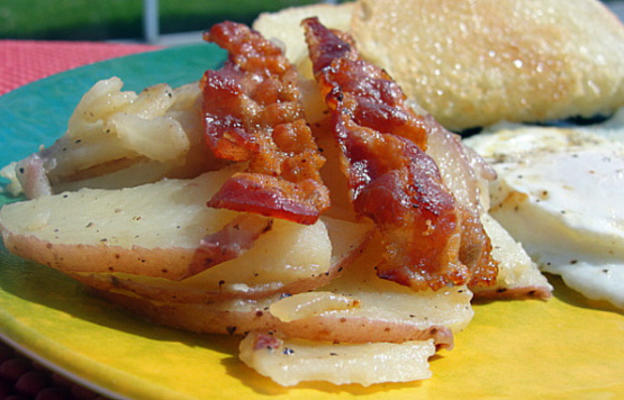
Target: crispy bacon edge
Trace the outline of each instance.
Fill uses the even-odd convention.
[[[234,174],[209,201],[208,206],[249,212],[285,219],[304,224],[312,224],[316,222],[321,212],[329,207],[329,192],[322,182],[319,171],[325,161],[317,147],[304,117],[301,95],[297,86],[297,70],[287,60],[279,47],[244,25],[231,22],[216,24],[203,38],[215,43],[229,52],[228,59],[219,71],[207,70],[200,83],[203,93],[203,120],[207,144],[218,157],[233,161],[248,161],[246,172]]]
[[[303,107],[297,83],[297,71],[284,56],[280,48],[243,24],[226,21],[212,27],[204,36],[205,41],[213,42],[228,51],[228,59],[220,70],[206,70],[200,82],[202,93],[202,115],[206,144],[219,159],[248,163],[246,171],[234,174],[206,204],[210,207],[246,212],[217,232],[209,235],[201,241],[187,272],[181,279],[195,275],[211,267],[239,256],[251,247],[259,236],[270,230],[272,220],[260,217],[280,218],[303,224],[315,224],[322,211],[329,207],[329,191],[322,182],[319,171],[325,161],[312,138],[311,131],[304,118]]]
[[[349,181],[354,208],[359,215],[370,217],[375,222],[382,234],[385,247],[384,262],[377,267],[378,276],[420,290],[430,288],[436,290],[448,285],[458,285],[470,282],[486,285],[495,282],[497,270],[488,257],[485,268],[475,261],[472,271],[461,262],[460,257],[468,252],[461,248],[462,238],[470,239],[470,231],[462,232],[462,222],[474,223],[458,205],[453,195],[445,186],[435,161],[425,153],[430,125],[428,116],[417,116],[406,103],[406,97],[400,88],[385,71],[361,59],[348,35],[327,29],[315,18],[307,18],[303,23],[315,77],[332,115],[335,136],[343,153],[342,164]],[[486,254],[489,249],[489,240],[483,247]]]

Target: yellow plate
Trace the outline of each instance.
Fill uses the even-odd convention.
[[[152,325],[136,318],[90,295],[86,289],[55,271],[14,257],[0,246],[0,336],[54,368],[112,396],[143,399],[281,398],[285,399],[360,398],[416,399],[420,398],[467,399],[511,397],[624,399],[624,315],[610,309],[590,308],[584,300],[556,282],[555,298],[549,301],[506,301],[477,305],[475,318],[465,331],[457,335],[455,350],[442,352],[430,362],[434,378],[420,383],[376,385],[368,388],[352,385],[339,387],[322,383],[307,383],[294,388],[284,388],[255,373],[237,360],[237,339],[225,336],[191,334]],[[122,58],[59,74],[0,97],[0,166],[34,151],[40,143],[50,143],[61,132],[80,95],[98,79],[118,74],[133,90],[162,81],[177,85],[198,78],[203,70],[215,66],[223,57],[211,46],[192,46]],[[8,200],[0,195],[0,204]]]
[[[269,397],[291,399],[344,398],[361,397],[403,399],[425,398],[474,399],[487,397],[620,398],[624,395],[624,316],[618,312],[587,307],[581,298],[556,282],[556,296],[547,302],[537,300],[492,302],[475,306],[476,317],[465,331],[457,335],[455,350],[442,352],[431,360],[433,378],[427,381],[405,384],[383,384],[365,388],[357,385],[337,386],[321,383],[306,383],[294,388],[284,388],[259,375],[236,359],[237,339],[227,336],[191,334],[150,324],[134,317],[95,297],[79,284],[55,271],[4,253],[0,261],[0,333],[61,372],[77,377],[98,390],[130,398],[146,399],[175,398],[221,398],[244,399]]]

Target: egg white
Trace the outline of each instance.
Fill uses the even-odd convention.
[[[607,301],[624,310],[624,143],[616,141],[624,138],[624,130],[612,121],[600,128],[567,129],[529,126],[509,125],[466,139],[467,143],[492,163],[498,174],[498,179],[490,185],[491,204],[490,213],[521,243],[543,271],[560,275],[566,284],[591,299]]]

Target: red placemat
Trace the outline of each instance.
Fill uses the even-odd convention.
[[[135,53],[158,49],[161,47],[141,44],[126,44],[91,42],[41,41],[13,40],[0,40],[0,95],[28,83],[65,70],[107,59]]]

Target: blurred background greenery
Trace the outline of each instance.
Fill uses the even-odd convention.
[[[70,40],[93,40],[140,39],[144,36],[142,22],[143,0],[0,0],[0,38],[21,39]],[[286,7],[315,3],[319,0],[159,0],[159,29],[161,34],[205,30],[213,24],[227,19],[250,24],[261,11],[274,11]]]
[[[133,40],[142,41],[145,36],[143,25],[144,0],[0,0],[0,39],[88,40]],[[158,0],[159,9],[158,26],[158,34],[163,35],[181,32],[203,31],[215,23],[228,19],[250,24],[261,11],[274,11],[290,6],[296,6],[320,2],[322,0]],[[604,0],[621,18],[624,13],[624,0]]]

